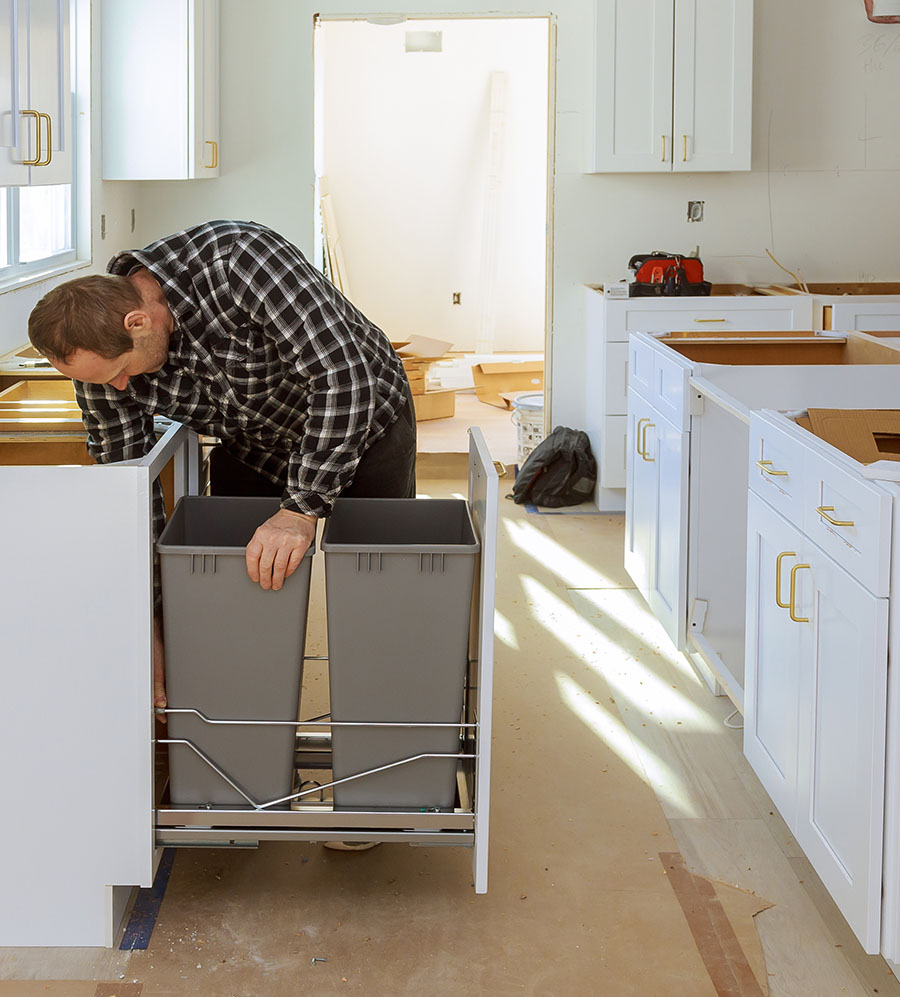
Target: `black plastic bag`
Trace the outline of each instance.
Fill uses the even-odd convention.
[[[596,464],[586,432],[558,426],[553,432],[534,449],[520,468],[513,487],[512,497],[517,504],[531,503],[552,508],[578,504],[590,498],[593,493],[596,481]]]

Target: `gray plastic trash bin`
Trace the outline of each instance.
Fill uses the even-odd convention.
[[[466,502],[459,500],[339,498],[322,534],[325,556],[331,709],[333,721],[460,723],[467,661],[475,559],[479,549]],[[457,763],[456,759],[420,759],[334,788],[335,807],[399,809],[454,806]],[[339,779],[423,753],[459,753],[459,728],[333,728],[333,778]]]
[[[186,496],[181,499],[158,541],[162,583],[168,705],[172,708],[193,708],[214,719],[297,720],[306,630],[312,548],[280,591],[264,590],[247,577],[244,549],[258,526],[279,510],[278,498]],[[259,803],[291,794],[296,733],[294,727],[210,726],[195,716],[174,714],[168,717],[169,737],[189,739]],[[248,805],[246,801],[185,744],[170,745],[170,796],[173,804]]]

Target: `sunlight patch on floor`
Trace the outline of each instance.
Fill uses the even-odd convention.
[[[585,561],[529,523],[505,518],[503,524],[510,539],[514,545],[552,571],[568,586],[580,588],[611,588],[617,585],[616,581],[594,568]]]
[[[514,628],[510,620],[497,610],[495,610],[495,618],[494,632],[496,637],[510,649],[518,651],[519,647]]]
[[[682,694],[664,682],[635,657],[635,651],[623,647],[531,576],[523,575],[521,579],[534,618],[585,664],[603,677],[615,690],[617,695],[628,699],[639,709],[649,705],[656,719],[669,719],[684,726],[685,730],[705,731],[718,729],[714,721]]]
[[[686,794],[682,782],[671,768],[654,752],[645,745],[638,745],[621,720],[604,707],[567,673],[555,670],[554,677],[562,699],[572,712],[595,734],[643,781],[654,788],[654,792],[686,816],[698,816]]]

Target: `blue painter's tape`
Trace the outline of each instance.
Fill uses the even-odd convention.
[[[165,848],[152,887],[139,890],[128,924],[125,929],[119,950],[144,950],[148,948],[151,937],[168,883],[175,856],[175,848]]]

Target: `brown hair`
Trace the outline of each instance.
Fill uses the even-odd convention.
[[[32,311],[28,321],[28,336],[34,348],[47,358],[67,363],[76,350],[88,350],[106,359],[114,359],[132,350],[134,343],[123,325],[127,312],[142,307],[142,296],[129,277],[113,275],[93,275],[72,280],[57,286],[42,298]]]

